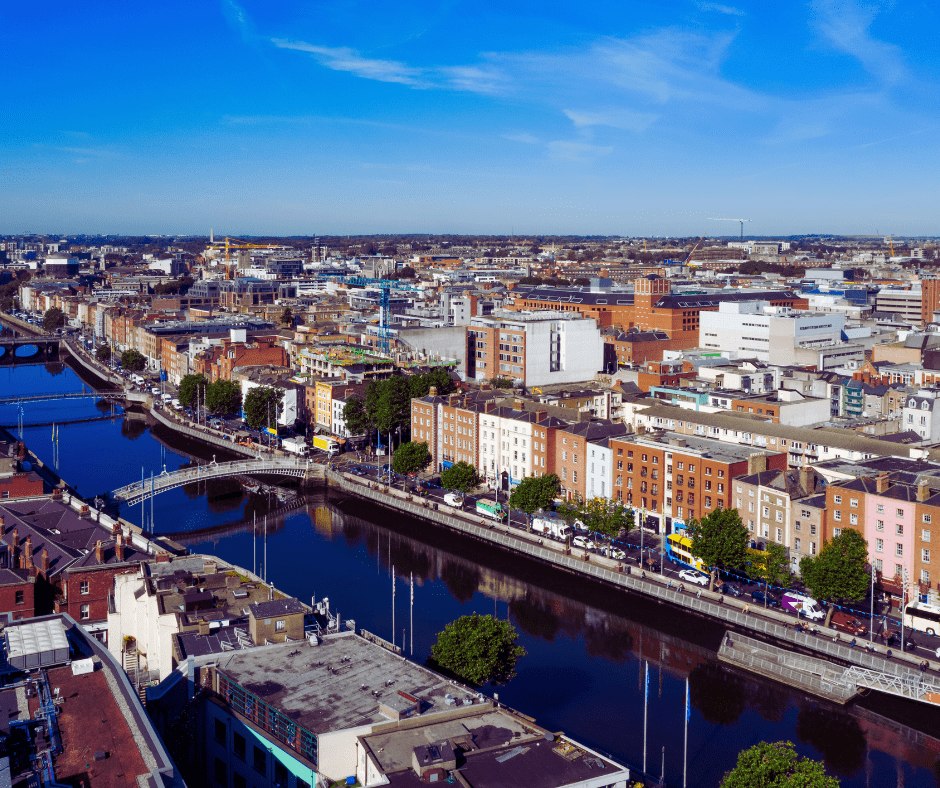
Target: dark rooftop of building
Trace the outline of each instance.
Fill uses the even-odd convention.
[[[295,614],[301,614],[305,612],[305,606],[295,598],[287,598],[285,599],[273,600],[255,604],[249,605],[249,611],[256,619]]]

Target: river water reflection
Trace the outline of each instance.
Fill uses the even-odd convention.
[[[647,771],[659,775],[665,746],[665,777],[670,786],[682,785],[685,681],[689,680],[691,695],[687,768],[689,786],[715,786],[743,748],[763,740],[791,740],[802,754],[823,759],[845,786],[936,786],[940,764],[940,712],[875,694],[843,709],[717,663],[715,654],[723,628],[625,593],[601,588],[335,493],[316,492],[286,512],[276,499],[244,492],[235,481],[221,480],[167,492],[156,499],[152,514],[157,533],[170,534],[195,552],[210,552],[244,567],[261,566],[267,554],[268,580],[301,599],[329,597],[332,607],[361,627],[400,644],[418,660],[426,659],[437,632],[458,616],[475,611],[511,619],[527,652],[512,683],[497,689],[501,701],[635,766],[643,763],[643,671],[649,663]],[[96,494],[165,468],[172,470],[191,461],[188,452],[211,460],[212,450],[184,443],[130,413],[128,418],[68,424],[59,431],[59,472],[84,495]],[[75,391],[82,385],[70,368],[55,376],[37,366],[0,370],[0,392]],[[73,420],[102,414],[92,401],[74,400],[67,403],[38,403],[24,409],[25,424]],[[24,427],[24,440],[48,463],[54,455],[49,427]],[[0,406],[0,425],[17,424],[15,409]],[[415,587],[413,642],[409,606],[411,577]],[[141,523],[140,506],[122,513],[131,522]]]

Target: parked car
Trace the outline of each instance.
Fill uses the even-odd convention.
[[[741,597],[745,594],[740,587],[735,584],[728,582],[724,582],[719,589],[722,593],[736,597]]]
[[[751,592],[751,597],[753,601],[762,605],[766,604],[768,607],[780,607],[781,605],[780,601],[772,595],[760,590],[755,590]]]
[[[886,643],[887,647],[892,648],[900,648],[901,640],[899,632],[893,632],[888,637]],[[918,645],[907,635],[904,640],[904,651],[906,652],[914,650]]]
[[[852,635],[863,635],[867,633],[867,628],[864,623],[854,616],[846,612],[837,610],[833,614],[830,624],[831,627],[840,631],[848,633]]]
[[[623,560],[626,558],[626,554],[623,550],[613,547],[608,546],[602,548],[600,552],[607,557],[614,560]]]
[[[709,577],[695,570],[690,569],[686,569],[679,572],[679,578],[684,581],[693,583],[704,586],[708,585]]]
[[[596,543],[584,536],[578,535],[573,538],[572,542],[573,546],[592,550],[597,548]]]

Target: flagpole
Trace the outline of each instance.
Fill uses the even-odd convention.
[[[263,556],[263,579],[266,584],[267,572],[267,514],[264,517],[264,533]]]
[[[688,725],[690,714],[689,691],[689,681],[687,676],[686,683],[686,706],[685,723],[684,746],[683,771],[683,788],[686,788],[687,772],[687,758],[688,736]]]
[[[394,564],[391,567],[392,593],[392,644],[394,644],[396,639],[395,616],[395,596],[396,592],[395,583],[395,573]]]
[[[155,496],[154,487],[154,474],[152,470],[151,477],[151,513],[150,530],[152,534],[154,531],[154,500]]]
[[[410,639],[411,645],[410,654],[413,655],[414,640],[413,625],[414,590],[413,572],[412,571],[410,582]]]
[[[645,662],[645,678],[644,701],[644,710],[643,743],[643,767],[642,769],[645,775],[647,768],[647,716],[648,696],[649,674],[648,662]]]
[[[256,531],[256,510],[253,514],[253,566],[252,570],[253,574],[257,574],[257,554]]]

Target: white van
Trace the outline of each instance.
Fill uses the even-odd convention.
[[[456,493],[450,492],[446,494],[443,499],[445,503],[453,507],[462,507],[463,503],[463,498]]]

